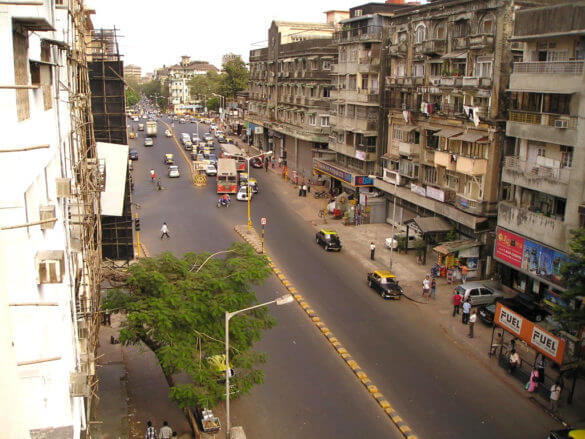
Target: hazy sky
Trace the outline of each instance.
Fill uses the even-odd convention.
[[[92,18],[95,28],[119,28],[121,36],[118,41],[126,64],[135,64],[141,66],[143,72],[151,72],[155,67],[177,63],[182,55],[190,55],[192,60],[201,59],[220,67],[222,54],[231,52],[242,55],[247,62],[249,50],[266,46],[268,28],[272,20],[318,22],[325,22],[324,10],[346,10],[368,1],[334,0],[250,0],[246,1],[224,0],[168,0],[164,1],[146,0],[85,0],[86,5],[96,11]]]

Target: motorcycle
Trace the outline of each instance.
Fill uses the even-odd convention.
[[[231,201],[230,200],[226,200],[222,198],[220,198],[217,203],[217,207],[229,207]]]
[[[314,192],[314,198],[318,198],[316,199],[322,198],[326,198],[327,196],[327,191],[323,191],[325,190],[321,191]]]

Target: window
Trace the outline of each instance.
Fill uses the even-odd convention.
[[[329,61],[323,61],[323,70],[331,70],[331,62]]]
[[[354,17],[358,17],[362,16],[363,10],[361,9],[357,9],[355,10],[354,11]]]
[[[324,87],[323,90],[323,97],[330,97],[330,89],[328,87]]]
[[[310,114],[309,117],[309,124],[315,126],[316,124],[316,115],[314,114]]]
[[[482,57],[479,57],[474,67],[475,67],[474,76],[482,78],[491,78],[492,74],[492,59],[482,59]]]
[[[319,61],[317,60],[312,60],[310,64],[311,71],[312,70],[317,70],[319,67]]]
[[[343,131],[337,133],[337,143],[343,144],[345,141],[345,135]]]
[[[436,184],[437,182],[437,177],[438,175],[437,168],[428,166],[423,166],[423,177],[425,182],[429,184]]]
[[[445,177],[445,183],[447,187],[454,190],[458,190],[459,184],[459,177],[456,176],[452,174],[446,174]]]
[[[440,77],[442,72],[442,63],[430,63],[429,65],[430,73],[429,73],[431,77]]]
[[[563,168],[570,168],[572,167],[573,157],[573,152],[574,148],[570,146],[566,146],[562,145],[560,146],[561,154],[560,167]]]
[[[455,22],[453,30],[453,35],[455,38],[464,37],[468,35],[469,33],[469,21],[467,20],[460,20],[456,22]]]
[[[514,198],[514,186],[509,183],[502,183],[501,190],[501,200],[506,201],[512,201]]]
[[[329,123],[329,116],[320,116],[320,123],[322,127],[326,127],[330,126]]]
[[[399,44],[401,43],[405,43],[407,40],[407,33],[405,32],[402,32],[398,33],[398,38],[397,40]]]
[[[406,65],[404,61],[398,61],[396,65],[396,76],[400,77],[404,77],[406,73]]]
[[[413,63],[413,76],[418,77],[424,77],[424,63]]]
[[[348,90],[356,90],[357,79],[356,75],[349,75],[348,78]]]
[[[438,25],[437,25],[435,29],[435,38],[440,40],[444,40],[445,38],[445,26],[442,24]]]
[[[439,146],[439,137],[433,134],[437,131],[426,130],[426,147],[429,148],[437,150]]]
[[[368,88],[368,75],[366,74],[364,75],[362,75],[361,82],[361,87],[363,90],[367,90]]]
[[[492,18],[491,17],[488,19],[486,19],[482,22],[481,27],[481,33],[484,34],[491,34],[493,33],[494,23]]]
[[[420,44],[421,43],[425,40],[426,34],[426,28],[424,24],[420,24],[416,27],[415,34],[415,40],[416,44]]]

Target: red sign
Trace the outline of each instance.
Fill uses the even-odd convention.
[[[267,219],[264,217],[262,217],[261,220],[261,225],[266,225],[267,223]]]
[[[516,267],[521,268],[525,242],[523,237],[499,228],[497,230],[495,256],[503,261],[508,263]]]
[[[500,303],[497,303],[494,319],[494,323],[523,340],[532,347],[560,365],[563,361],[566,344],[565,340],[555,336],[549,332],[543,329],[524,317],[516,313]]]

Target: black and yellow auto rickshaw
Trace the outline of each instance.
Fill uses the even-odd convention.
[[[167,165],[170,165],[174,164],[174,155],[169,153],[165,153],[163,157],[163,163]]]
[[[332,230],[321,229],[320,231],[316,233],[316,244],[323,246],[324,250],[340,251],[342,247],[338,234]]]

